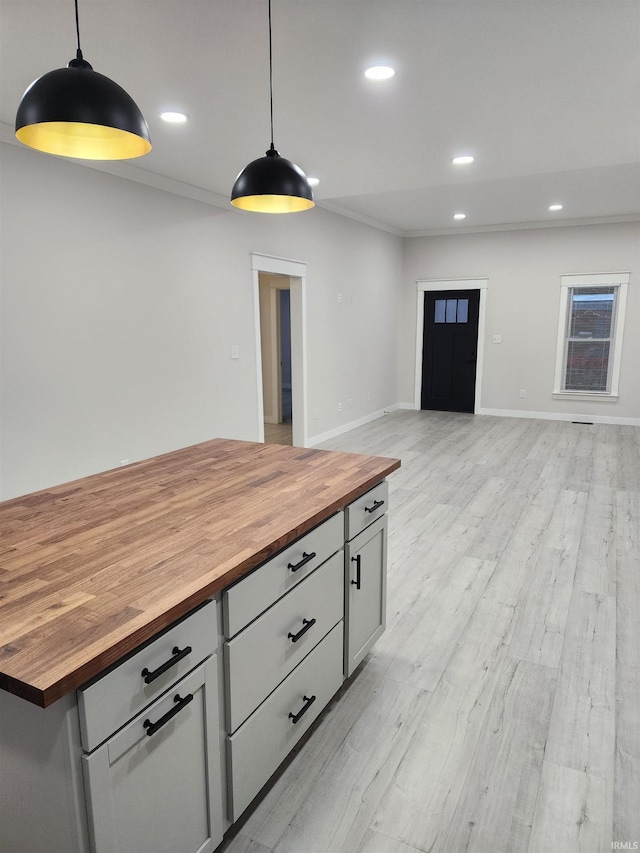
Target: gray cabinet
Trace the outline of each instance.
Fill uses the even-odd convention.
[[[226,638],[224,646],[227,786],[227,808],[229,821],[236,821],[340,687],[343,680],[344,546],[344,516],[340,511],[225,592],[223,596],[223,620]]]
[[[376,520],[372,521],[345,545],[345,631],[344,670],[346,678],[350,676],[385,630],[386,622],[387,515],[383,514],[386,507],[386,495],[384,499],[378,491],[372,490],[356,515],[358,522],[355,529],[359,529],[366,518],[365,508],[374,508],[370,514],[376,515]]]
[[[350,676],[386,628],[386,570],[388,485],[385,480],[302,539],[223,593],[225,640],[224,644],[227,787],[228,819],[233,822],[237,820],[343,683],[344,676]]]
[[[227,738],[227,751],[229,771],[229,817],[236,821],[342,685],[343,624],[341,620],[303,661],[270,695],[235,733]]]
[[[216,614],[215,603],[211,601],[104,676],[79,692],[79,713],[84,751],[82,761],[87,804],[87,821],[92,853],[211,853],[221,843],[223,833],[219,734],[219,712]]]
[[[0,788],[0,850],[24,853],[212,853],[222,841],[224,829],[238,819],[384,631],[386,603],[387,483],[382,482],[234,583],[77,691],[43,710],[1,691]]]
[[[219,789],[217,662],[215,654],[182,679],[165,695],[92,753],[83,757],[90,834],[93,853],[211,853],[223,839]],[[210,796],[217,790],[218,797]]]
[[[225,670],[227,678],[226,700],[228,731],[234,732],[273,689],[295,669],[318,643],[343,617],[343,552],[339,551],[299,585],[225,645]]]
[[[223,597],[223,617],[225,637],[230,638],[243,629],[254,619],[269,608],[273,603],[288,593],[308,576],[329,557],[344,546],[344,518],[341,510],[303,536],[248,575],[225,590]]]
[[[388,508],[388,481],[383,481],[347,506],[345,510],[345,538],[348,542],[368,527],[371,523],[384,515]]]

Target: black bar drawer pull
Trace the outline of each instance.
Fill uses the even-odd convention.
[[[303,627],[295,634],[289,632],[287,636],[290,638],[293,643],[297,642],[316,622],[315,618],[310,619],[312,620],[303,619]]]
[[[357,590],[361,590],[361,555],[359,554],[351,558],[351,560],[356,562],[356,580],[351,580],[351,584],[356,586]]]
[[[292,719],[293,724],[297,723],[316,700],[316,696],[307,697],[306,694],[303,698],[305,703],[300,711],[295,715],[290,712],[288,716]]]
[[[191,646],[187,646],[181,651],[178,646],[174,646],[172,650],[172,657],[153,671],[149,671],[146,667],[142,670],[141,675],[144,679],[145,683],[149,684],[173,666],[184,657],[191,653],[192,649]]]
[[[382,506],[385,504],[384,500],[377,500],[373,502],[375,503],[370,507],[366,507],[365,505],[364,511],[368,513],[372,513],[374,512]]]
[[[143,722],[143,726],[146,730],[147,736],[152,736],[193,700],[193,694],[190,693],[182,699],[178,693],[173,697],[176,704],[155,723],[148,719]]]
[[[288,563],[288,567],[292,572],[296,572],[311,560],[316,557],[316,552],[307,553],[303,551],[303,555],[301,561],[296,564]]]

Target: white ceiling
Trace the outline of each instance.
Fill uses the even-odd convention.
[[[273,27],[275,144],[281,154],[322,180],[315,193],[318,204],[405,235],[505,227],[640,218],[640,0],[272,0]],[[79,0],[82,49],[93,68],[120,83],[141,107],[150,127],[154,150],[146,157],[123,164],[103,164],[100,168],[225,206],[237,172],[248,162],[263,155],[269,144],[267,0]],[[37,76],[67,63],[75,54],[74,0],[0,0],[0,138],[12,141],[15,112],[24,89]],[[384,60],[398,70],[392,81],[375,84],[362,77],[363,67]],[[157,116],[166,108],[183,109],[191,118],[186,126],[166,126]],[[472,166],[454,167],[451,157],[468,152],[477,158]],[[548,205],[563,202],[563,211],[550,215]],[[452,220],[458,210],[468,214],[462,225]]]

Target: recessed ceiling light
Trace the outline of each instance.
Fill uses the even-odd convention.
[[[316,186],[320,183],[320,179],[316,177],[307,177],[307,180],[310,186]]]
[[[183,113],[175,111],[166,111],[160,114],[160,118],[164,121],[168,123],[181,124],[187,122],[187,115]]]
[[[470,155],[463,155],[461,156],[457,156],[452,159],[453,164],[460,165],[470,164],[474,162],[474,157]]]
[[[548,207],[549,211],[558,211],[563,209],[563,205],[561,204],[553,204]]]
[[[456,220],[462,220],[466,218],[466,214],[464,213],[455,213],[453,217]]]
[[[364,74],[368,79],[380,81],[389,79],[395,75],[395,71],[392,67],[383,65],[369,67],[364,72]]]

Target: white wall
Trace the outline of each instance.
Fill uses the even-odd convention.
[[[308,443],[397,404],[413,402],[417,279],[488,277],[483,409],[632,419],[640,417],[640,285],[640,225],[633,223],[402,239],[318,208],[297,216],[269,217],[213,207],[6,143],[0,143],[0,466],[2,499],[21,494],[216,436],[255,440],[259,423],[251,251],[289,258],[307,263]],[[552,399],[560,276],[570,272],[631,271],[619,401],[615,403],[570,403]],[[230,360],[231,343],[239,345],[241,358]],[[491,344],[492,334],[502,334],[502,345]],[[519,399],[519,388],[527,388],[527,400]]]
[[[294,217],[253,216],[255,251],[307,262],[308,425],[310,444],[315,439],[394,404],[399,400],[397,382],[398,337],[401,332],[402,239],[319,208]],[[342,413],[338,412],[338,402],[344,403]]]
[[[217,436],[255,440],[258,420],[253,288],[249,254],[254,251],[307,262],[308,420],[311,438],[397,401],[398,284],[401,279],[402,240],[318,208],[297,216],[269,217],[216,208],[12,145],[0,142],[2,189],[0,201],[0,495],[4,499],[115,466],[124,458],[132,461]],[[338,414],[337,401],[353,396],[354,408]],[[241,358],[230,360],[230,344],[239,344]]]
[[[573,415],[623,421],[640,417],[640,223],[632,222],[601,225],[575,226],[406,239],[404,252],[403,329],[401,342],[399,386],[402,400],[413,400],[415,367],[416,311],[416,281],[423,279],[488,278],[483,383],[479,409],[527,415],[540,414],[562,417]],[[631,272],[627,307],[618,402],[561,400],[552,398],[554,378],[561,274],[595,272],[627,271]],[[493,334],[502,335],[502,344],[493,344]],[[526,389],[526,399],[519,398],[520,389]]]

